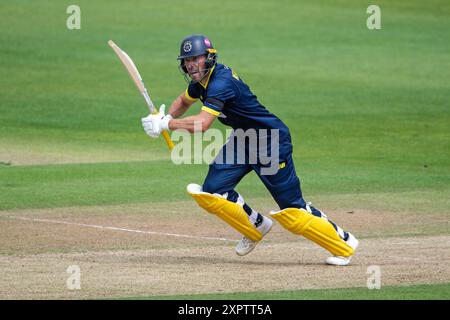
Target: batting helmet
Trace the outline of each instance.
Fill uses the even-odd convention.
[[[187,73],[187,70],[184,65],[184,59],[189,57],[193,57],[201,55],[207,55],[205,63],[206,68],[208,69],[212,68],[215,64],[217,59],[217,50],[214,49],[210,40],[206,36],[198,34],[194,34],[186,37],[182,41],[180,47],[180,53],[177,59],[180,60],[180,66],[185,73]]]

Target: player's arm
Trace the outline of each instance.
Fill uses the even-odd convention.
[[[192,98],[187,96],[187,92],[185,91],[175,99],[170,108],[168,112],[173,118],[178,118],[184,114],[189,108],[197,99]]]
[[[192,116],[187,117],[180,119],[174,119],[170,120],[169,125],[169,129],[172,130],[180,129],[184,129],[192,133],[197,132],[204,132],[209,129],[209,128],[217,116],[203,110],[199,114]]]

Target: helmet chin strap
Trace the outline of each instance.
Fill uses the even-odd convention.
[[[207,68],[205,69],[199,70],[199,72],[204,72],[204,75],[197,81],[195,81],[195,83],[200,82],[208,75],[210,70],[211,70],[211,68]]]

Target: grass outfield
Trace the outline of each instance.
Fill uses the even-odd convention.
[[[185,1],[139,0],[131,2],[77,0],[81,10],[81,30],[68,30],[66,8],[73,3],[59,0],[23,1],[6,0],[0,3],[0,200],[0,223],[9,237],[2,240],[14,245],[26,228],[33,230],[25,242],[39,241],[32,236],[52,235],[51,226],[43,232],[36,223],[25,224],[8,220],[13,214],[33,216],[38,208],[45,219],[57,216],[59,208],[73,208],[93,224],[110,223],[97,216],[91,217],[83,208],[117,207],[137,223],[132,228],[137,229],[147,207],[161,215],[160,227],[167,228],[177,209],[181,221],[196,212],[185,203],[194,204],[185,192],[186,184],[203,182],[208,165],[173,165],[163,139],[150,139],[142,130],[140,118],[148,113],[147,107],[107,42],[111,38],[133,58],[156,104],[170,104],[186,87],[176,59],[181,39],[190,33],[205,33],[219,51],[219,61],[232,67],[250,87],[261,103],[283,120],[290,127],[294,148],[293,155],[305,198],[319,207],[339,211],[344,223],[348,213],[356,211],[367,220],[353,221],[365,237],[420,235],[425,236],[450,235],[448,223],[443,220],[450,215],[450,44],[450,7],[446,0],[380,1],[382,30],[367,30],[367,4],[356,0],[322,1],[260,0],[256,6],[253,1],[208,1],[199,8],[186,6]],[[404,294],[407,298],[448,296],[448,285],[432,285],[384,288],[379,291],[348,289],[284,293],[279,298],[335,297],[339,295],[395,298]],[[252,204],[276,210],[276,203],[253,172],[243,179],[237,189]],[[77,237],[67,240],[64,228],[52,249],[61,241],[71,248]],[[171,213],[159,209],[171,202],[182,203],[183,208],[170,207]],[[135,217],[125,206],[138,205],[141,216]],[[395,217],[381,221],[375,215],[381,212]],[[189,110],[188,115],[199,112],[201,104],[197,103]],[[98,249],[108,250],[113,245],[99,241]],[[119,226],[129,223],[118,214],[115,222]],[[382,221],[395,222],[390,230]],[[117,240],[113,249],[121,248],[122,240]],[[225,130],[217,120],[212,126]],[[98,236],[94,231],[79,234]],[[149,230],[152,217],[146,217]]]
[[[192,165],[188,171],[186,165],[174,165],[169,161],[154,161],[148,162],[108,163],[0,167],[0,209],[46,208],[85,205],[155,202],[174,200],[183,200],[187,198],[185,187],[190,182],[202,183],[207,171],[207,166]],[[362,205],[370,203],[372,209],[413,210],[423,203],[428,206],[422,209],[427,213],[445,209],[449,201],[441,196],[448,187],[447,177],[423,172],[421,174],[404,169],[402,177],[394,180],[390,176],[392,168],[379,168],[381,174],[376,174],[372,171],[364,172],[362,167],[359,175],[351,175],[357,169],[353,166],[341,167],[339,173],[326,175],[320,166],[305,165],[297,164],[307,177],[314,177],[314,182],[306,185],[307,195],[313,193],[315,198],[331,196],[339,203],[340,196],[347,201],[345,194],[359,194],[365,201],[355,200],[354,204]],[[253,173],[244,179],[237,189],[250,198],[271,196]],[[421,194],[425,195],[427,199],[417,199]],[[380,202],[384,201],[399,201],[389,204]],[[436,213],[448,214],[448,210]],[[395,200],[395,193],[400,198]],[[176,183],[172,182],[175,176]]]
[[[450,300],[450,284],[446,284],[433,284],[421,285],[403,286],[381,287],[380,289],[354,288],[330,289],[323,290],[321,289],[275,292],[236,293],[225,294],[189,295],[169,296],[135,297],[128,299],[146,299],[169,300],[266,300],[339,300]]]
[[[242,5],[235,11],[236,1],[220,2],[220,15],[206,15],[194,12],[182,19],[181,3],[166,5],[164,1],[138,1],[134,7],[121,3],[79,1],[82,14],[81,30],[70,31],[65,28],[65,4],[57,1],[43,1],[34,3],[3,2],[0,21],[2,49],[0,53],[0,98],[0,209],[63,206],[158,200],[162,194],[171,199],[183,197],[185,183],[192,181],[202,182],[207,166],[170,166],[168,153],[162,140],[149,139],[142,131],[139,118],[146,114],[146,107],[119,62],[105,42],[111,37],[134,58],[157,103],[169,103],[186,87],[177,69],[176,56],[180,39],[188,32],[206,32],[220,52],[220,61],[229,64],[247,81],[261,102],[288,124],[292,133],[296,164],[306,195],[344,193],[399,193],[413,191],[431,191],[431,198],[438,202],[450,189],[449,87],[450,43],[441,40],[449,29],[448,8],[443,2],[424,3],[381,2],[383,25],[380,31],[369,31],[365,25],[365,7],[356,1],[344,1],[331,5],[291,1],[282,6],[277,2],[260,1],[257,9]],[[258,179],[249,178],[241,191],[248,196],[268,196]],[[136,189],[117,197],[121,183]],[[91,165],[52,166],[53,163],[76,163],[97,162]],[[201,12],[213,12],[217,3],[209,2]],[[146,163],[109,164],[118,161],[153,161]],[[15,164],[48,164],[44,167],[26,166],[19,168]],[[153,191],[144,195],[143,186],[148,183]],[[251,13],[256,18],[251,24],[246,17]],[[448,203],[436,209],[449,211]],[[165,178],[170,175],[177,178],[177,183]],[[198,112],[198,103],[191,112]]]

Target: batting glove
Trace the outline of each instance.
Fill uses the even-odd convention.
[[[146,117],[141,119],[143,127],[145,131],[150,137],[157,138],[163,130],[169,130],[169,122],[173,117],[170,115],[165,115],[165,105],[163,104],[160,108],[158,114],[151,114]]]

